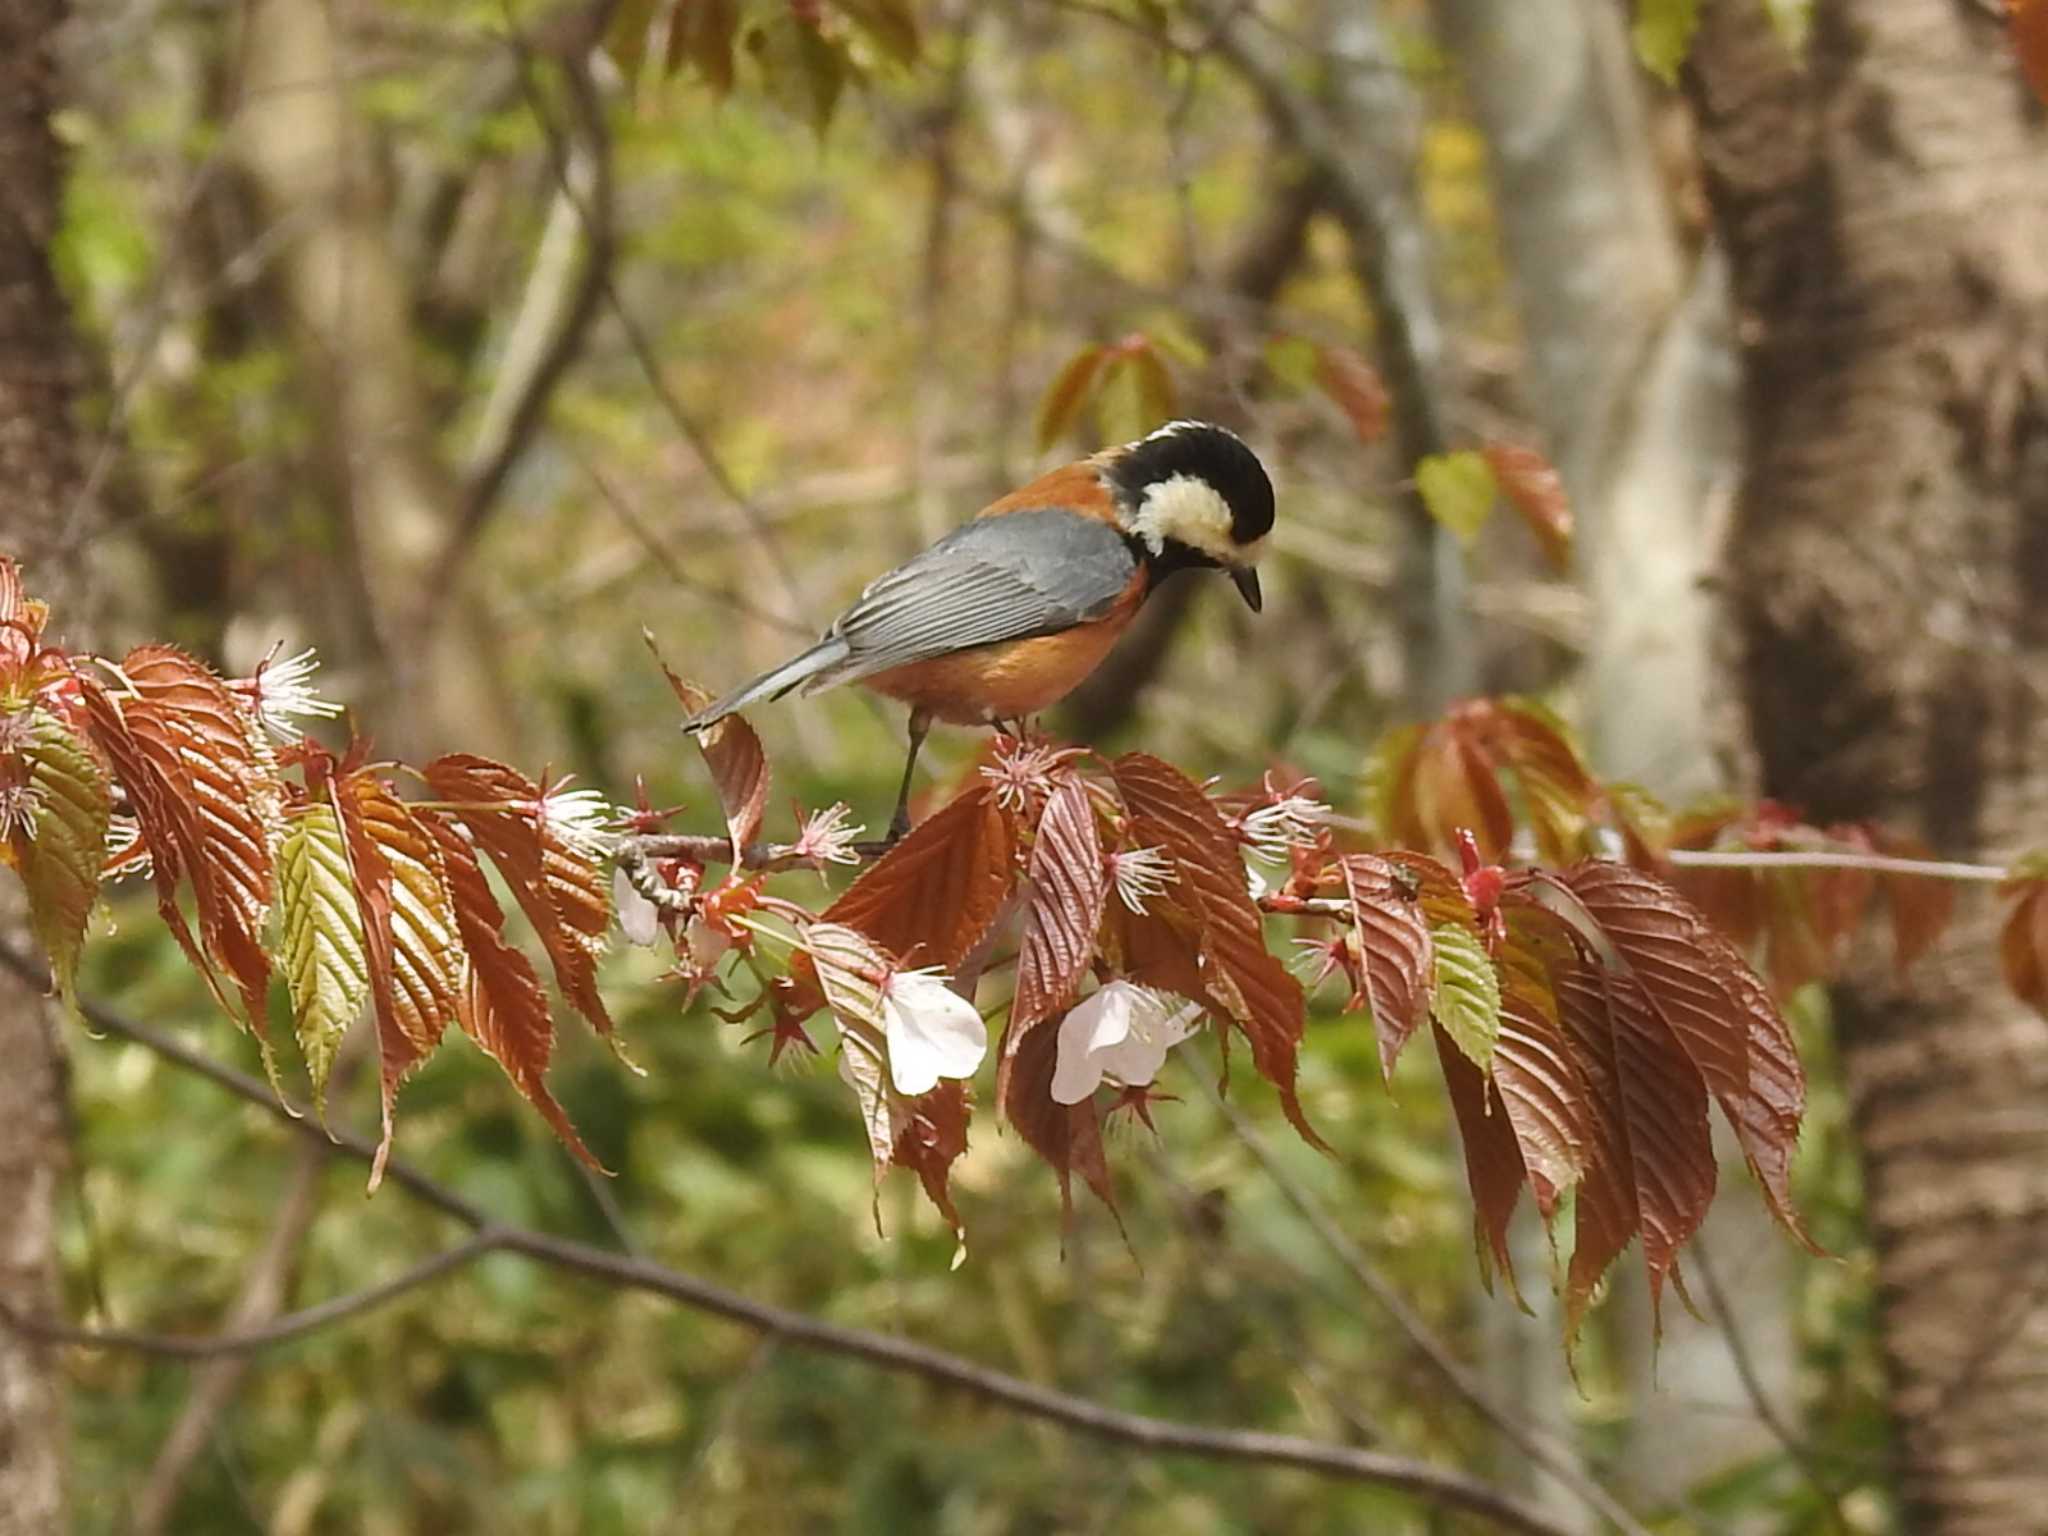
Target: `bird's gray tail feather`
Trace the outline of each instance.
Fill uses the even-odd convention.
[[[763,699],[779,698],[801,685],[819,677],[845,661],[850,650],[843,638],[829,637],[789,661],[734,690],[686,722],[685,731],[696,732],[709,728],[733,713]]]

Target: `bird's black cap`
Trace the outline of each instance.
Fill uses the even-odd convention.
[[[1246,546],[1265,536],[1273,526],[1276,502],[1271,482],[1258,456],[1232,432],[1207,422],[1178,421],[1127,447],[1107,468],[1107,475],[1120,494],[1133,506],[1143,500],[1147,488],[1177,476],[1195,476],[1214,488],[1231,508],[1231,542]]]

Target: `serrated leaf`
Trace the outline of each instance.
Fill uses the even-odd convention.
[[[978,944],[1001,913],[1017,880],[1011,821],[985,783],[975,785],[917,825],[857,879],[825,912],[826,920],[858,930],[877,945],[914,966],[937,965],[951,974]]]
[[[1492,1056],[1492,1075],[1518,1144],[1533,1197],[1545,1222],[1550,1220],[1564,1191],[1581,1179],[1593,1135],[1587,1085],[1563,1029],[1546,966],[1520,946],[1513,930],[1500,967],[1500,1022]]]
[[[1428,924],[1397,876],[1393,865],[1375,855],[1346,856],[1340,863],[1358,940],[1366,1003],[1370,1006],[1384,1076],[1390,1081],[1402,1048],[1428,1016],[1435,973],[1435,955]]]
[[[178,735],[150,702],[132,697],[120,703],[97,679],[85,674],[77,681],[91,739],[112,765],[115,779],[125,791],[148,859],[159,915],[220,1008],[231,1018],[239,1017],[220,984],[212,962],[192,932],[179,905],[179,886],[191,869],[195,886],[205,878],[204,840]]]
[[[1347,347],[1317,344],[1313,349],[1314,378],[1319,389],[1344,413],[1360,443],[1368,444],[1378,441],[1386,432],[1391,413],[1391,397],[1379,372],[1364,358]]]
[[[1624,1122],[1628,1138],[1646,1270],[1655,1314],[1660,1316],[1662,1286],[1675,1268],[1678,1252],[1698,1229],[1712,1200],[1718,1176],[1707,1109],[1707,1084],[1634,975],[1609,972],[1603,978]]]
[[[1526,1175],[1515,1136],[1493,1082],[1438,1023],[1431,1027],[1437,1055],[1458,1128],[1474,1209],[1475,1238],[1484,1280],[1490,1293],[1492,1273],[1497,1270],[1507,1281],[1519,1304],[1520,1300],[1507,1233]]]
[[[1631,32],[1634,48],[1643,65],[1668,86],[1676,85],[1678,71],[1686,59],[1699,24],[1698,0],[1636,0],[1635,17]]]
[[[1563,966],[1552,973],[1560,1021],[1585,1084],[1590,1134],[1581,1177],[1574,1198],[1574,1240],[1565,1288],[1567,1345],[1575,1339],[1582,1316],[1601,1280],[1641,1226],[1635,1178],[1605,988],[1599,972],[1588,962]],[[1703,1113],[1705,1098],[1703,1085],[1697,1097]]]
[[[324,1090],[336,1051],[369,994],[370,974],[361,910],[355,895],[341,826],[331,806],[317,804],[306,807],[290,822],[277,854],[283,961],[297,1041],[307,1069],[316,1109],[324,1109]]]
[[[1464,450],[1425,457],[1415,468],[1416,487],[1430,515],[1453,534],[1464,548],[1471,549],[1493,511],[1497,490],[1494,474],[1486,459],[1477,452]]]
[[[1077,1173],[1121,1224],[1101,1135],[1101,1112],[1092,1094],[1075,1105],[1063,1105],[1052,1098],[1051,1085],[1056,1066],[1058,1029],[1047,1027],[1033,1030],[1012,1049],[1006,1038],[1002,1053],[1009,1068],[998,1088],[998,1103],[1002,1116],[1057,1174],[1062,1197],[1063,1219],[1072,1219],[1071,1178]]]
[[[1266,948],[1261,916],[1246,888],[1238,841],[1202,789],[1173,766],[1145,753],[1128,753],[1114,761],[1111,771],[1130,818],[1130,836],[1141,846],[1158,846],[1176,863],[1180,900],[1199,906],[1201,951],[1209,963],[1203,972],[1205,1001],[1237,1024],[1249,1043],[1256,1070],[1275,1086],[1289,1121],[1310,1145],[1329,1150],[1307,1121],[1297,1093],[1298,1051],[1305,1027],[1305,998],[1300,984]]]
[[[1482,1073],[1490,1073],[1501,1026],[1501,991],[1494,965],[1479,937],[1461,924],[1443,923],[1432,926],[1431,937],[1435,960],[1435,984],[1430,1013],[1437,1026]]]
[[[904,1101],[899,1116],[901,1123],[890,1151],[889,1166],[909,1169],[916,1175],[928,1199],[947,1222],[964,1254],[965,1228],[950,1191],[951,1166],[967,1151],[971,1106],[966,1083],[949,1079],[922,1096]]]
[[[1562,574],[1570,570],[1574,522],[1572,510],[1560,474],[1543,454],[1525,446],[1495,439],[1483,445],[1482,453],[1502,494],[1530,528],[1552,569]]]
[[[554,1031],[549,1006],[538,976],[527,956],[503,938],[504,915],[473,848],[441,816],[418,812],[419,821],[437,841],[464,953],[465,967],[456,1020],[484,1052],[494,1060],[553,1129],[571,1153],[596,1172],[606,1172],[546,1086],[545,1075],[552,1058]]]
[[[1109,889],[1109,878],[1088,785],[1076,773],[1064,772],[1045,801],[1027,870],[1030,895],[1018,951],[1016,990],[1001,1068],[1007,1073],[1012,1054],[1039,1021],[1071,1004],[1074,989],[1093,958]]]
[[[744,718],[733,714],[706,730],[691,734],[709,769],[725,816],[736,859],[741,849],[759,833],[770,789],[770,772],[759,737]],[[678,700],[689,714],[696,715],[716,701],[709,691],[675,673],[658,652],[651,631],[643,630],[644,640]]]
[[[33,835],[17,830],[14,859],[27,891],[32,927],[49,962],[56,995],[72,1003],[75,977],[89,916],[98,896],[111,809],[108,782],[84,742],[54,713],[37,705],[29,718],[26,752],[27,789],[36,807]]]
[[[1795,1237],[1810,1246],[1792,1202],[1788,1175],[1804,1108],[1804,1078],[1788,1028],[1768,990],[1728,938],[1716,930],[1679,892],[1647,873],[1603,861],[1585,861],[1565,873],[1564,880],[1640,984],[1654,1009],[1687,1053],[1728,1118],[1774,1213]]]
[[[596,969],[611,921],[606,877],[591,858],[571,846],[529,809],[539,801],[538,787],[514,768],[470,754],[448,754],[428,764],[423,774],[436,797],[458,806],[454,813],[498,869],[541,942],[562,993],[602,1037],[612,1039],[614,1026],[597,986]]]
[[[369,1187],[377,1188],[392,1144],[396,1093],[403,1082],[434,1049],[459,1012],[463,981],[463,952],[437,841],[403,802],[369,772],[357,770],[335,784],[335,804],[349,857],[361,914],[379,1048],[382,1132]]]
[[[1098,345],[1084,348],[1063,365],[1039,401],[1035,418],[1034,439],[1038,451],[1045,452],[1071,429],[1106,357],[1106,349]]]
[[[266,1031],[269,958],[263,943],[274,893],[273,845],[280,833],[282,787],[254,710],[206,666],[172,646],[146,644],[128,652],[120,668],[137,695],[124,709],[132,727],[178,757],[178,787],[189,797],[191,844],[183,850],[184,871],[191,881],[201,936],[211,957],[236,980],[242,995],[244,1023],[261,1039]]]

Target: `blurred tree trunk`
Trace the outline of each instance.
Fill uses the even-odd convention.
[[[1470,106],[1486,138],[1505,251],[1529,354],[1525,393],[1579,518],[1577,560],[1592,615],[1585,717],[1590,747],[1602,771],[1682,798],[1715,788],[1712,724],[1698,705],[1710,679],[1710,607],[1704,587],[1709,502],[1734,471],[1736,408],[1725,264],[1713,250],[1689,254],[1657,165],[1652,120],[1621,12],[1610,0],[1436,0],[1440,25],[1458,60]]]
[[[248,8],[240,51],[242,99],[233,141],[271,216],[299,230],[282,265],[298,371],[313,411],[325,497],[335,512],[360,587],[361,647],[378,686],[360,690],[357,703],[385,747],[416,756],[448,748],[511,755],[514,716],[490,664],[495,649],[456,585],[433,596],[457,607],[424,637],[409,632],[446,543],[459,487],[440,452],[417,363],[408,276],[396,264],[364,127],[349,97],[350,64],[330,7],[317,0],[259,0]]]
[[[2048,364],[2048,132],[2010,57],[1994,10],[1953,0],[1817,0],[1805,66],[1790,58],[1753,0],[1713,0],[1690,78],[1715,216],[1732,259],[1744,351],[1747,465],[1728,560],[1728,605],[1741,649],[1739,678],[1768,794],[1799,804],[1814,821],[1876,817],[1921,831],[1943,856],[2004,859],[2048,837]],[[1944,951],[1902,987],[1884,963],[1861,968],[1836,993],[1837,1025],[1863,1157],[1906,1529],[1949,1536],[2042,1530],[2048,1496],[2048,1026],[2005,995],[1997,979],[1990,904],[1977,901]]]
[[[60,630],[76,635],[79,553],[84,549],[81,458],[71,413],[75,359],[65,306],[51,268],[50,247],[59,223],[61,164],[49,121],[56,96],[55,34],[63,13],[60,0],[0,0],[0,520],[5,549],[25,562],[33,591],[53,603]],[[61,1157],[59,1070],[51,1009],[31,986],[0,970],[0,1298],[21,1314],[47,1317],[58,1313],[54,1226]],[[0,1328],[0,1536],[53,1536],[64,1528],[62,1399],[59,1354]],[[0,934],[27,949],[23,914],[11,878],[0,896]]]

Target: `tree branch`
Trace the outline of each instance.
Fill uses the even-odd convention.
[[[90,1329],[21,1315],[0,1301],[0,1323],[31,1339],[83,1348],[124,1351],[171,1359],[202,1360],[259,1352],[376,1308],[460,1268],[502,1245],[503,1231],[487,1225],[463,1243],[420,1262],[385,1281],[335,1299],[283,1315],[263,1325],[208,1335],[182,1335],[120,1329]]]
[[[385,1173],[398,1187],[473,1229],[472,1238],[375,1287],[292,1315],[263,1330],[224,1337],[231,1347],[258,1349],[367,1310],[493,1251],[515,1252],[563,1271],[658,1296],[728,1319],[787,1345],[862,1360],[1103,1440],[1150,1452],[1300,1469],[1324,1476],[1390,1488],[1528,1536],[1570,1536],[1563,1529],[1511,1497],[1471,1477],[1414,1459],[1277,1433],[1200,1426],[1123,1411],[1032,1383],[927,1345],[826,1321],[765,1303],[656,1262],[493,1221],[483,1209],[406,1162],[393,1157]],[[296,1135],[329,1141],[347,1156],[368,1162],[375,1154],[374,1142],[345,1129],[324,1130],[256,1078],[220,1063],[123,1013],[92,1001],[81,1001],[81,1011],[93,1028],[135,1042],[265,1110]],[[186,1359],[222,1354],[221,1340],[62,1328],[43,1335],[95,1347],[132,1348]],[[37,983],[48,983],[40,965],[9,945],[0,945],[0,963]],[[42,1328],[8,1313],[10,1327]]]

